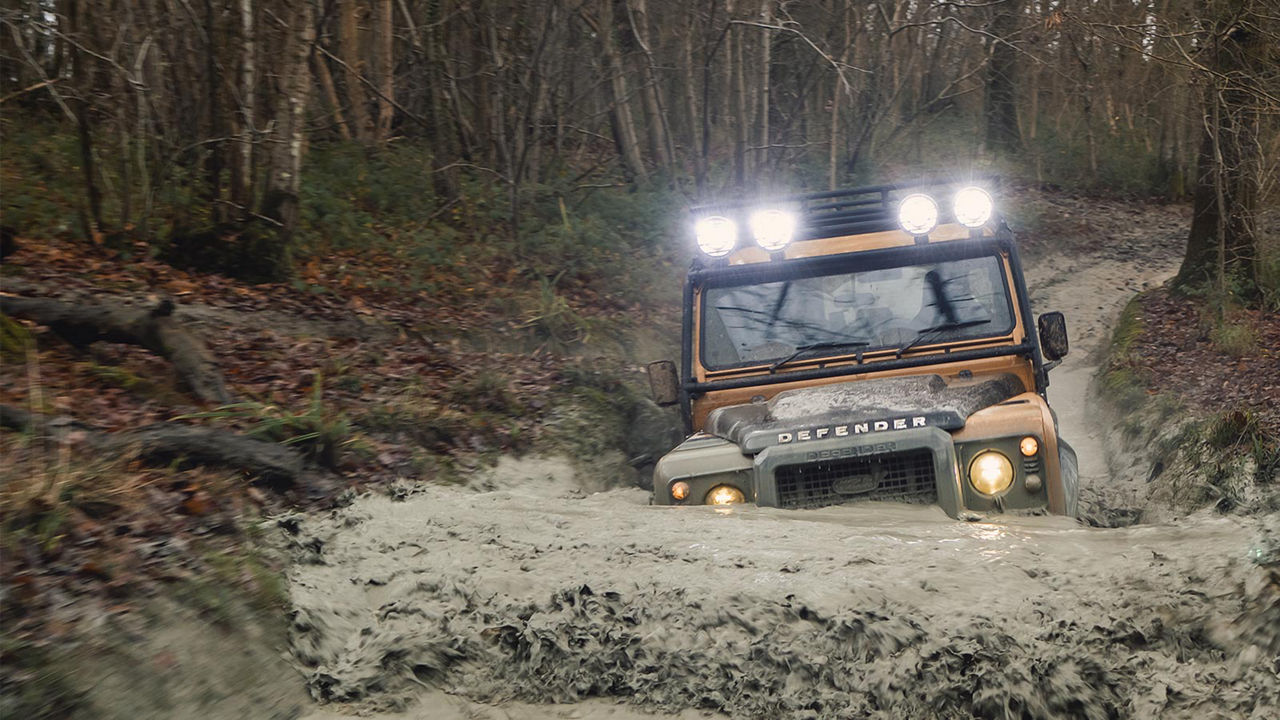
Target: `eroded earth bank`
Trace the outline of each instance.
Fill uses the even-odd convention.
[[[556,459],[508,459],[470,486],[421,486],[405,494],[366,496],[335,512],[287,523],[297,562],[290,572],[293,655],[319,705],[307,718],[329,720],[357,713],[402,718],[641,717],[652,713],[731,717],[1270,718],[1280,712],[1280,630],[1270,578],[1258,558],[1274,551],[1277,517],[1199,513],[1159,523],[1106,529],[1050,516],[955,522],[935,508],[888,504],[855,505],[800,512],[754,508],[649,508],[646,494]],[[1106,518],[1113,476],[1142,462],[1109,443],[1103,411],[1088,390],[1108,328],[1126,300],[1175,271],[1186,220],[1171,209],[1138,231],[1116,236],[1086,255],[1043,254],[1032,267],[1033,307],[1066,312],[1074,345],[1069,361],[1053,372],[1050,398],[1081,457],[1085,517]]]

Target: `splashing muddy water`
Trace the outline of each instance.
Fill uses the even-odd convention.
[[[1280,715],[1280,630],[1249,612],[1274,581],[1255,560],[1258,538],[1275,518],[1252,519],[1201,514],[1158,525],[1098,530],[1065,518],[1035,517],[972,523],[950,520],[939,508],[876,503],[797,512],[766,508],[653,508],[639,489],[607,489],[610,479],[575,475],[566,460],[508,458],[471,488],[427,486],[399,499],[371,495],[325,517],[307,519],[295,537],[301,559],[291,572],[294,652],[321,707],[308,720],[334,720],[349,712],[381,712],[383,718],[635,718],[676,712],[682,717],[1085,718],[1270,718]],[[1111,258],[1095,265],[1044,263],[1037,309],[1064,309],[1076,328],[1097,337],[1138,283],[1163,280],[1173,266]],[[1091,349],[1078,343],[1070,363],[1055,371],[1051,398],[1061,410],[1065,436],[1081,448],[1085,482],[1105,484],[1110,472],[1099,424],[1085,405]]]

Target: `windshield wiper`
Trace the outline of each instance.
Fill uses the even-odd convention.
[[[858,340],[843,340],[839,341],[827,341],[804,344],[798,346],[787,356],[774,362],[769,369],[769,373],[774,373],[782,366],[794,360],[802,353],[813,350],[849,347],[860,347],[867,346],[869,342]]]
[[[920,330],[915,338],[897,348],[896,354],[899,358],[905,353],[926,339],[933,336],[942,331],[954,330],[983,325],[991,323],[990,319],[975,320],[955,322],[947,322]]]

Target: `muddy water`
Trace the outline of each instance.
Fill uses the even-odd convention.
[[[1200,514],[1168,524],[1097,530],[1063,518],[1012,518],[980,523],[954,522],[936,508],[883,504],[845,506],[802,512],[755,508],[653,508],[641,490],[606,489],[610,478],[576,477],[564,461],[508,459],[473,489],[428,487],[399,500],[370,496],[328,517],[307,519],[296,537],[300,561],[291,572],[295,655],[320,706],[308,720],[334,720],[360,711],[386,718],[634,718],[660,715],[800,718],[1276,717],[1280,699],[1280,631],[1249,614],[1269,581],[1254,559],[1263,521]],[[1080,448],[1087,483],[1100,487],[1110,478],[1100,426],[1086,399],[1091,347],[1127,297],[1144,282],[1158,282],[1173,266],[1142,253],[1099,262],[1043,264],[1036,309],[1063,309],[1071,322],[1076,354],[1053,374],[1053,395],[1067,436]]]

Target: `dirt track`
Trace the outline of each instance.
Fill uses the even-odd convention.
[[[361,710],[387,718],[636,718],[656,712],[703,718],[711,710],[735,717],[974,717],[1275,717],[1280,705],[1279,661],[1264,649],[1272,631],[1240,620],[1261,572],[1250,559],[1265,521],[1198,515],[1167,524],[1096,530],[1063,518],[1015,518],[989,523],[955,522],[933,507],[857,505],[802,512],[753,508],[649,508],[643,491],[609,488],[610,478],[579,477],[556,459],[505,460],[483,484],[493,490],[427,486],[401,500],[367,497],[328,517],[307,519],[296,537],[299,561],[291,572],[295,652],[316,697],[330,703],[314,710],[307,720],[333,720]],[[1032,269],[1033,306],[1066,311],[1075,347],[1068,363],[1053,372],[1051,394],[1067,437],[1080,451],[1086,502],[1103,503],[1111,473],[1100,420],[1086,399],[1096,348],[1122,303],[1145,283],[1159,282],[1173,270],[1181,223],[1116,238],[1090,261],[1049,257]]]

